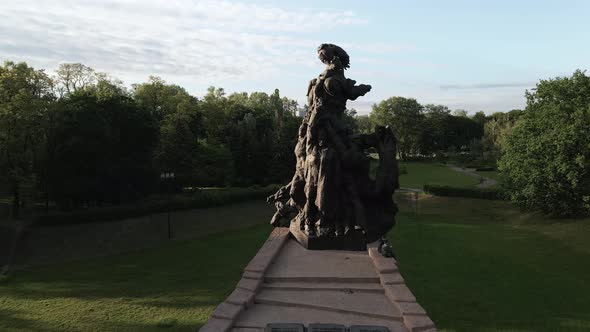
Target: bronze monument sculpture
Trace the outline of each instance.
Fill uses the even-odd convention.
[[[393,200],[393,193],[398,187],[398,171],[396,157],[396,140],[390,128],[378,126],[373,134],[356,134],[341,120],[348,100],[354,100],[370,91],[372,86],[363,84],[356,85],[355,81],[345,77],[344,70],[350,67],[349,55],[339,45],[323,44],[318,49],[319,58],[327,68],[316,78],[310,82],[307,93],[308,111],[300,126],[295,150],[296,168],[292,181],[280,189],[267,200],[276,204],[277,211],[270,222],[274,227],[288,226],[296,239],[308,249],[333,249],[364,250],[367,243],[379,240],[394,226],[397,207]],[[370,159],[368,155],[369,148],[379,154],[378,168],[373,180],[370,176]]]

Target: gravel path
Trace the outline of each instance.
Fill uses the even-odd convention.
[[[479,174],[475,173],[475,169],[471,168],[463,168],[452,165],[449,164],[448,167],[455,171],[475,177],[482,180],[481,181],[476,187],[481,188],[489,188],[496,185],[497,181],[493,179],[486,177],[483,176]]]

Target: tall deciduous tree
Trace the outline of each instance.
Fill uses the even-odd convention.
[[[36,70],[24,63],[5,62],[0,68],[0,173],[3,179],[10,187],[13,197],[13,215],[18,218],[21,191],[23,184],[33,184],[33,166],[34,158],[43,137],[42,124],[50,102],[53,98],[52,92],[52,83],[50,79],[43,71]]]
[[[570,77],[562,77],[540,81],[533,92],[527,92],[527,107],[521,119],[506,140],[499,166],[505,177],[505,183],[512,200],[528,208],[538,209],[545,212],[563,216],[590,215],[590,77],[581,71],[577,71]]]
[[[414,98],[392,97],[382,101],[378,104],[374,105],[370,117],[372,121],[375,125],[388,125],[393,129],[398,141],[398,151],[402,159],[417,151],[420,138],[421,125],[424,119],[423,108]]]

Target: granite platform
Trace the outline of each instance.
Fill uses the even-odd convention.
[[[234,291],[215,309],[207,323],[199,331],[204,332],[263,332],[268,323],[298,323],[306,326],[316,323],[342,324],[346,326],[357,325],[373,325],[386,327],[392,332],[432,332],[437,331],[434,324],[406,285],[394,259],[384,257],[379,253],[375,244],[369,244],[366,251],[322,250],[306,250],[291,235],[288,228],[275,228],[257,254],[246,267],[243,274]]]

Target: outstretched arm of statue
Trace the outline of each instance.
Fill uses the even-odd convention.
[[[363,96],[368,92],[371,90],[371,85],[359,84],[361,85],[355,85],[356,81],[349,79],[347,79],[347,91],[349,96],[348,99],[352,100],[356,100],[359,96]]]

